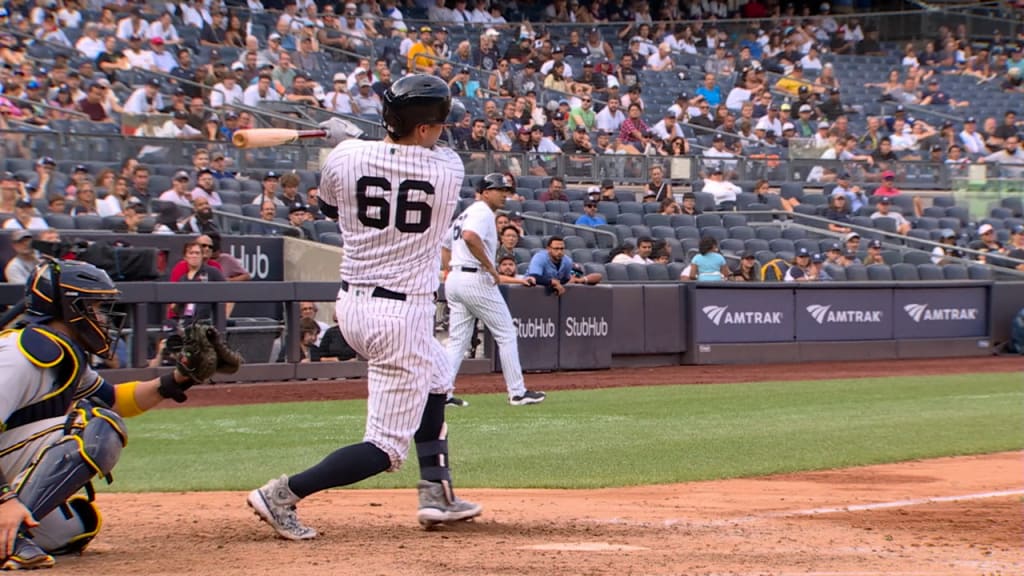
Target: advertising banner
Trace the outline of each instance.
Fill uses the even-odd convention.
[[[252,277],[252,281],[284,281],[283,238],[248,236],[234,236],[224,235],[222,239],[222,251],[230,254],[239,260]]]
[[[558,346],[559,358],[558,367],[563,370],[582,369],[603,369],[611,367],[612,349],[613,304],[612,287],[608,286],[580,287],[572,286],[560,298],[560,341]]]
[[[697,343],[785,342],[794,340],[795,329],[794,314],[794,298],[792,289],[771,289],[765,286],[754,289],[735,289],[694,287],[692,293],[694,300],[691,310],[695,317],[694,339]]]
[[[687,350],[684,297],[685,290],[679,284],[659,285],[644,285],[644,352],[651,354],[683,352]],[[616,330],[621,319],[616,315]]]
[[[645,304],[645,286],[641,285],[622,284],[612,287],[613,301],[612,306],[614,322],[613,329],[613,354],[621,355],[645,354],[645,321],[647,314],[647,308]]]
[[[501,290],[508,304],[517,335],[520,360],[524,371],[546,371],[557,370],[559,366],[559,300],[557,296],[545,294],[543,288],[530,288],[518,286],[502,286]],[[488,345],[489,352],[494,359],[496,368],[500,369],[498,356],[494,342],[489,340]]]
[[[796,340],[803,341],[887,340],[893,338],[893,297],[891,288],[867,289],[797,289],[795,309],[796,317]]]
[[[949,288],[924,288],[896,289],[894,294],[895,334],[896,339],[988,337],[988,307],[986,287],[951,287]]]

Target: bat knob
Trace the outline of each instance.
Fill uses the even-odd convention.
[[[235,147],[241,148],[245,148],[247,143],[247,139],[246,135],[243,130],[239,130],[234,133],[232,137],[232,142]]]

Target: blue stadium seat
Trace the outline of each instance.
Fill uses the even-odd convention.
[[[82,215],[78,215],[73,217],[75,223],[75,227],[80,230],[104,230],[103,218],[97,215],[91,214],[84,214]]]
[[[639,214],[629,213],[620,213],[615,223],[627,226],[638,226],[644,224],[644,216]]]
[[[667,266],[659,263],[655,263],[647,265],[647,273],[649,281],[667,281],[672,280]]]
[[[625,265],[629,281],[645,281],[649,280],[648,269],[648,264],[630,263]]]
[[[654,226],[650,228],[651,232],[653,238],[658,239],[668,239],[670,238],[674,240],[676,238],[674,229],[668,226]]]
[[[584,239],[578,236],[572,235],[563,236],[566,249],[567,250],[587,249],[586,243]]]
[[[593,262],[593,255],[592,250],[585,248],[578,248],[571,251],[571,257],[574,262],[583,264],[584,263]]]
[[[760,226],[755,228],[756,234],[758,238],[768,241],[776,239],[782,238],[782,231],[780,228],[773,226]]]
[[[61,213],[49,213],[44,216],[44,219],[50,227],[60,230],[72,230],[76,228],[74,218],[67,214]]]
[[[857,264],[851,264],[845,268],[847,281],[866,281],[869,279],[867,271],[863,265]]]
[[[721,227],[723,225],[721,216],[718,214],[708,214],[706,213],[697,215],[696,220],[697,226],[702,229],[706,227],[713,226]]]
[[[931,254],[927,252],[915,251],[910,251],[903,253],[902,257],[904,263],[917,266],[916,265],[931,263]]]
[[[754,239],[756,238],[756,234],[753,228],[745,225],[738,226],[729,227],[729,234],[730,238],[734,238],[742,240]]]
[[[701,236],[710,236],[716,239],[720,244],[724,239],[728,238],[728,232],[723,226],[706,226],[701,231]]]
[[[949,264],[942,267],[944,279],[949,280],[967,280],[969,277],[967,268],[961,265],[955,264]]]
[[[780,252],[784,252],[795,253],[796,251],[795,245],[793,241],[785,238],[777,238],[769,241],[769,250],[777,253]]]
[[[833,281],[843,281],[847,280],[846,273],[845,269],[839,266],[834,265],[830,264],[824,264],[823,269]]]
[[[616,205],[619,213],[625,213],[644,214],[644,209],[642,204],[634,201],[628,201],[630,202],[612,203],[610,204]]]
[[[668,265],[668,274],[670,280],[678,280],[682,274],[688,270],[689,265],[683,262],[673,262]]]
[[[968,278],[971,280],[992,280],[993,276],[991,269],[989,267],[978,264],[973,264],[968,266],[967,270],[968,272]]]
[[[342,247],[342,241],[340,233],[325,233],[318,236],[319,242],[333,246]]]
[[[661,214],[644,214],[642,223],[652,228],[659,226],[666,227],[671,227],[669,215]]]
[[[629,281],[630,277],[625,264],[610,264],[605,265],[605,268],[608,282],[620,282]]]
[[[635,238],[652,237],[652,233],[650,228],[646,226],[642,225],[635,225],[630,227],[631,231],[631,237]]]
[[[683,226],[696,227],[696,220],[694,216],[687,214],[679,214],[670,216],[670,227],[677,228]]]
[[[602,278],[607,279],[607,272],[603,263],[593,262],[587,262],[583,264],[585,274],[591,274],[596,273],[601,274]]]
[[[917,281],[920,279],[918,273],[917,267],[915,264],[905,263],[898,263],[891,266],[892,278],[896,281]]]

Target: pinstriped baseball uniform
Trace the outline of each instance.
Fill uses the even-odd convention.
[[[480,319],[491,332],[499,347],[499,355],[509,397],[522,396],[526,391],[519,358],[516,335],[509,310],[491,276],[471,252],[462,236],[463,231],[472,231],[480,237],[492,267],[498,243],[494,214],[490,207],[483,201],[478,200],[457,217],[450,229],[451,249],[450,270],[445,285],[445,293],[449,306],[449,336],[447,351],[451,367],[451,378],[453,383],[473,334],[476,318]]]
[[[456,153],[448,149],[353,140],[340,143],[329,155],[322,169],[321,195],[326,203],[337,207],[345,252],[340,269],[342,284],[337,303],[337,315],[346,341],[368,361],[368,416],[364,440],[388,453],[394,470],[406,459],[410,440],[418,428],[428,394],[447,394],[452,384],[449,363],[442,346],[434,337],[434,293],[437,289],[441,241],[453,216],[464,175],[463,164]]]

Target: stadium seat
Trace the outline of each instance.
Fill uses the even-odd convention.
[[[783,198],[790,199],[794,198],[803,200],[804,194],[803,182],[783,182],[780,187],[780,194]]]
[[[942,269],[939,266],[929,263],[917,265],[917,271],[919,279],[923,281],[940,281],[945,279]]]
[[[958,219],[964,226],[970,221],[970,216],[967,207],[961,206],[951,206],[946,209],[946,216]]]
[[[650,228],[646,226],[642,225],[635,225],[630,227],[631,233],[631,237],[639,239],[645,237],[649,238],[653,236]]]
[[[819,252],[819,244],[817,240],[804,238],[803,239],[795,240],[793,245],[798,252],[802,249],[806,250],[812,254]]]
[[[550,212],[555,212],[562,213],[569,212],[569,203],[566,201],[556,201],[552,200],[545,203],[545,211]]]
[[[658,263],[647,264],[647,276],[650,281],[668,281],[672,279],[670,276],[668,268],[666,265]]]
[[[563,236],[564,239],[566,250],[587,249],[586,241],[582,238],[578,236],[572,235]]]
[[[993,276],[991,269],[989,267],[978,264],[973,264],[968,266],[967,270],[968,272],[968,278],[971,280],[992,280]]]
[[[959,234],[962,229],[961,221],[957,218],[953,217],[943,217],[939,219],[939,229],[948,228]]]
[[[613,248],[619,242],[617,237],[610,237],[606,234],[602,233],[603,234],[594,234],[597,247],[609,249]],[[598,230],[615,234],[616,229],[610,225],[602,225],[597,227]]]
[[[891,266],[895,264],[903,262],[903,254],[896,250],[884,250],[880,253],[883,259],[887,265]]]
[[[922,214],[925,217],[939,219],[946,216],[946,207],[936,205],[935,205],[924,208]]]
[[[689,265],[683,262],[673,262],[668,265],[668,274],[670,280],[679,280],[681,275],[689,269]]]
[[[755,228],[757,238],[769,241],[776,239],[782,238],[782,231],[779,227],[773,226],[760,226]]]
[[[724,239],[728,238],[728,232],[723,226],[707,226],[701,230],[701,237],[709,236],[715,238],[720,244]]]
[[[745,246],[742,240],[731,238],[726,238],[721,240],[719,246],[720,250],[723,254],[728,253],[735,255],[739,255],[745,250]]]
[[[592,249],[592,257],[594,261],[598,263],[605,264],[610,261],[610,250],[598,248]]]
[[[942,267],[943,275],[946,280],[966,280],[969,278],[967,268],[961,265],[953,264],[949,264]]]
[[[1024,198],[1017,196],[1015,197],[1010,197],[1002,198],[1000,202],[1000,206],[1010,210],[1012,214],[1012,217],[1020,218],[1024,217]]]
[[[629,281],[630,277],[625,264],[610,264],[605,265],[605,268],[608,282],[622,282]]]
[[[723,225],[721,216],[718,214],[700,214],[696,216],[696,221],[698,228],[703,229],[710,226],[720,227]]]
[[[61,213],[49,213],[44,216],[44,219],[50,227],[60,230],[72,230],[76,228],[74,218],[67,214]]]
[[[747,221],[746,216],[741,214],[730,214],[726,213],[721,215],[722,224],[721,225],[727,229],[738,226],[747,226]]]
[[[342,241],[340,233],[334,232],[328,233],[320,234],[318,238],[319,242],[333,246],[342,247]]]
[[[649,280],[648,271],[648,264],[630,263],[625,265],[629,281],[645,281]]]
[[[669,238],[674,239],[676,238],[674,229],[668,226],[654,226],[650,228],[653,239],[667,239]]]
[[[777,238],[769,241],[769,250],[777,253],[780,252],[784,252],[795,253],[796,251],[795,245],[793,241],[785,238]]]
[[[81,214],[73,217],[75,223],[75,227],[80,230],[104,230],[103,218],[97,215],[91,214]]]
[[[892,233],[898,233],[896,219],[891,217],[878,217],[876,218],[872,218],[872,223],[875,228],[882,231]]]
[[[670,227],[677,228],[684,226],[692,227],[696,228],[696,220],[694,216],[687,214],[678,214],[670,216]]]
[[[518,246],[512,250],[517,264],[524,263],[528,263],[531,257],[531,253],[530,249]]]
[[[622,202],[617,204],[618,213],[623,213],[644,214],[644,208],[642,204],[634,201],[627,202]],[[609,203],[614,205],[616,203]],[[600,209],[600,202],[599,207]]]
[[[542,237],[528,234],[520,237],[517,246],[528,249],[538,249],[543,247]]]
[[[912,265],[917,265],[931,263],[931,254],[927,252],[917,251],[909,251],[902,254],[903,262]]]
[[[823,269],[828,276],[834,281],[843,281],[847,280],[846,275],[845,269],[839,266],[834,265],[830,264],[824,264]]]
[[[934,207],[945,208],[956,205],[955,197],[951,196],[938,196],[932,198],[932,202]]]
[[[782,238],[792,240],[795,242],[801,240],[806,239],[807,235],[807,231],[805,229],[792,227],[793,228],[786,228],[782,229]]]
[[[744,248],[746,251],[757,252],[765,250],[769,250],[769,243],[763,239],[755,238],[744,239]]]
[[[848,281],[866,281],[869,279],[867,271],[863,265],[859,264],[852,264],[844,268],[846,272],[846,277]]]
[[[599,213],[605,216],[606,220],[610,223],[619,223],[618,217],[620,216],[620,212],[618,204],[614,202],[599,202],[597,207]],[[635,215],[639,217],[641,215]]]
[[[730,238],[733,238],[741,240],[756,239],[756,234],[753,228],[745,225],[740,226],[733,226],[728,229]]]
[[[669,215],[661,214],[645,214],[643,217],[643,224],[653,228],[657,226],[670,227],[671,225]]]
[[[591,274],[596,273],[601,274],[602,278],[607,279],[607,272],[604,265],[602,263],[592,262],[587,262],[583,264],[584,272],[587,274]]]
[[[578,248],[572,250],[571,255],[572,260],[576,263],[587,263],[593,261],[593,254],[591,249],[587,248]]]
[[[922,216],[914,221],[914,228],[928,230],[938,229],[938,218]]]
[[[644,216],[639,214],[629,213],[622,214],[620,213],[615,223],[618,224],[628,226],[636,226],[643,225],[644,221]]]
[[[655,202],[649,202],[641,204],[642,210],[644,214],[658,213],[660,209],[660,204]]]
[[[919,280],[919,277],[916,265],[907,263],[899,263],[891,266],[891,272],[893,280],[898,281],[915,281]]]

